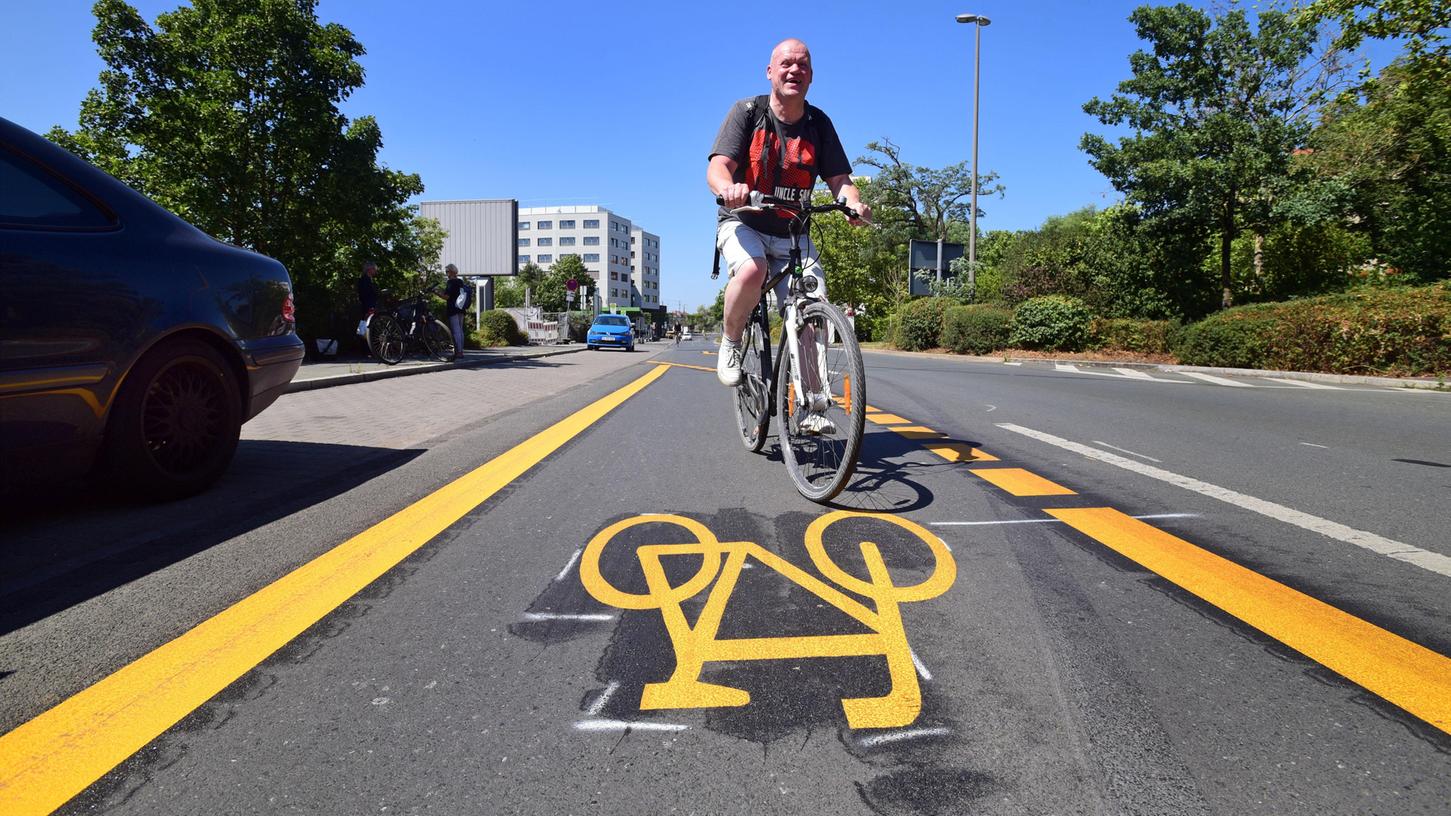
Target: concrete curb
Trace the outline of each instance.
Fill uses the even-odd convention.
[[[863,349],[864,352],[936,359],[948,359],[1001,364],[1008,361],[1028,363],[1067,364],[1090,366],[1113,366],[1167,372],[1193,372],[1211,374],[1266,377],[1271,377],[1329,384],[1353,384],[1412,389],[1437,390],[1451,387],[1451,382],[1431,378],[1411,377],[1400,378],[1363,375],[1349,375],[1314,372],[1304,372],[1163,364],[1125,361],[1041,358],[1014,358],[1010,355],[984,356],[913,352],[891,349]]]
[[[502,355],[452,362],[435,362],[409,365],[405,362],[394,366],[368,371],[300,380],[294,379],[285,393],[293,393],[355,383],[428,373],[459,368],[473,368],[520,360],[531,360],[585,351],[583,344],[535,353]]]

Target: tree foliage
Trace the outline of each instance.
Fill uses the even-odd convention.
[[[443,234],[434,221],[419,218],[406,201],[424,190],[418,175],[391,170],[376,161],[383,140],[377,122],[367,115],[351,121],[338,108],[364,82],[363,47],[345,26],[318,21],[315,0],[198,0],[158,17],[154,28],[124,0],[98,0],[94,38],[105,65],[98,84],[83,100],[76,132],[53,128],[50,137],[121,179],[219,239],[276,257],[287,265],[295,283],[301,322],[320,332],[351,316],[356,306],[352,288],[363,259],[376,260],[382,287],[410,289],[422,282],[404,278],[425,272],[434,277]]]
[[[1182,3],[1173,6],[1137,8],[1130,17],[1140,38],[1150,45],[1130,56],[1131,77],[1119,84],[1117,93],[1107,100],[1093,98],[1083,108],[1108,126],[1127,126],[1133,133],[1113,143],[1101,135],[1085,134],[1080,145],[1091,161],[1161,234],[1173,233],[1192,242],[1199,236],[1217,235],[1222,306],[1232,303],[1231,245],[1243,229],[1263,230],[1269,226],[1278,182],[1288,177],[1292,152],[1305,143],[1314,106],[1337,86],[1343,71],[1334,52],[1315,53],[1316,29],[1296,15],[1274,9],[1261,10],[1253,27],[1245,10],[1235,7],[1216,17]]]

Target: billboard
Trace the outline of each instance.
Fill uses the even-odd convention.
[[[440,258],[442,264],[454,263],[462,276],[511,276],[517,274],[518,262],[517,246],[518,202],[514,199],[421,202],[419,214],[437,220],[447,233]]]
[[[909,267],[912,273],[910,287],[912,296],[925,296],[930,294],[927,282],[919,278],[919,272],[928,272],[930,277],[935,277],[935,272],[939,267],[937,259],[938,245],[935,241],[911,240],[909,246]],[[963,244],[943,242],[942,249],[941,271],[943,280],[953,276],[949,272],[951,261],[965,256],[965,249]]]

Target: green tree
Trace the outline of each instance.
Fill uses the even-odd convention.
[[[1311,26],[1329,20],[1339,24],[1338,46],[1347,50],[1357,48],[1364,39],[1406,39],[1406,71],[1411,82],[1444,85],[1451,84],[1451,44],[1447,44],[1446,33],[1451,30],[1451,6],[1443,0],[1314,0],[1301,9],[1302,18]]]
[[[1150,232],[1192,245],[1211,235],[1218,236],[1221,306],[1233,304],[1231,251],[1235,237],[1245,228],[1261,231],[1270,225],[1276,188],[1289,176],[1292,151],[1303,144],[1310,128],[1312,107],[1333,89],[1343,71],[1333,51],[1315,55],[1316,29],[1297,15],[1273,9],[1260,10],[1254,29],[1244,9],[1232,8],[1216,18],[1182,3],[1163,7],[1142,6],[1130,15],[1139,37],[1151,46],[1130,56],[1132,75],[1108,101],[1094,97],[1083,109],[1108,126],[1126,126],[1134,132],[1114,143],[1096,134],[1085,134],[1080,145],[1091,161],[1140,212]]]
[[[391,170],[376,162],[383,141],[376,121],[366,116],[350,121],[338,108],[363,82],[362,46],[345,26],[318,21],[315,0],[198,0],[158,17],[154,29],[124,0],[98,0],[93,36],[106,67],[82,103],[76,132],[53,128],[51,138],[115,175],[219,239],[271,255],[286,263],[296,286],[300,320],[315,331],[333,333],[357,309],[352,287],[364,259],[378,261],[381,286],[410,288],[406,276],[435,274],[443,233],[434,222],[419,218],[406,201],[424,190],[418,175]]]
[[[564,311],[566,306],[567,280],[574,279],[588,287],[593,285],[590,275],[581,258],[575,254],[565,254],[552,265],[548,273],[540,281],[535,291],[535,304],[547,311]]]

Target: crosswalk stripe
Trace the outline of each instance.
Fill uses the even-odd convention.
[[[1261,378],[1272,382],[1285,384],[1302,388],[1312,389],[1333,390],[1343,390],[1335,386],[1305,381],[1270,377],[1263,377]]]
[[[1232,387],[1247,388],[1254,387],[1253,385],[1224,378],[1213,375],[1194,372],[1181,371],[1177,373],[1213,384]]]

